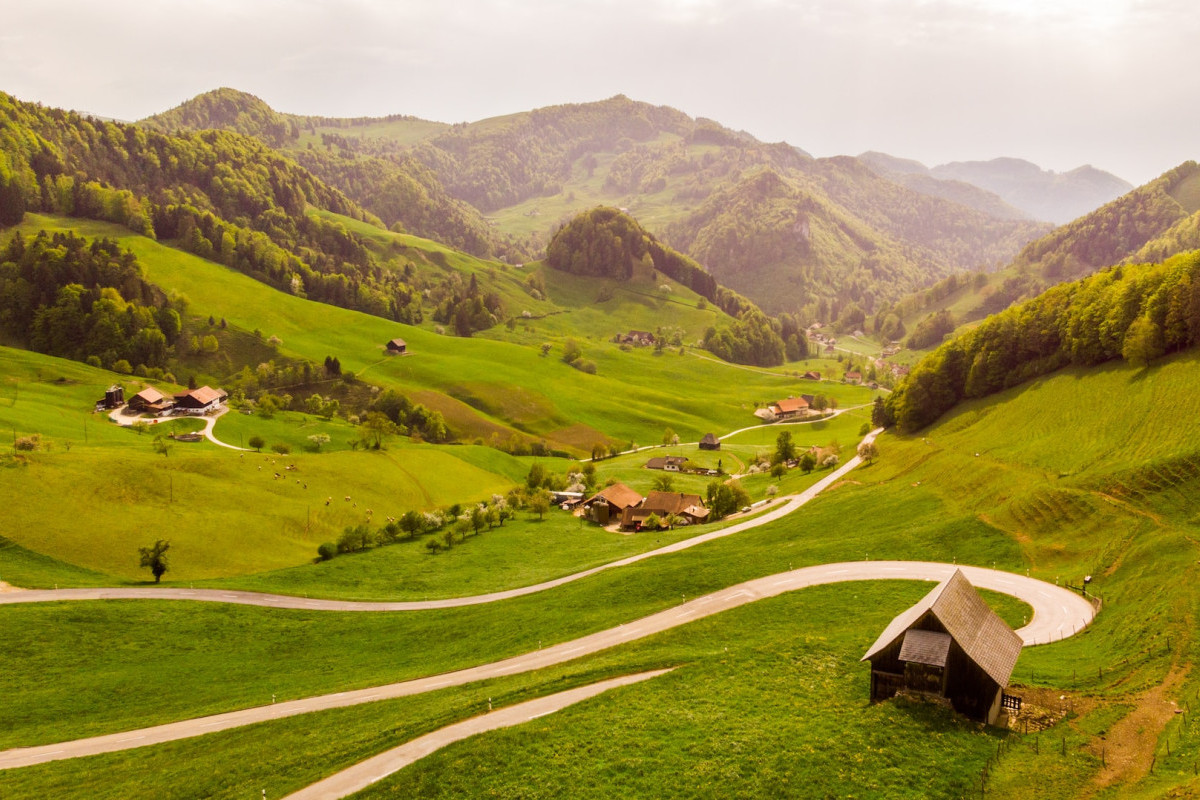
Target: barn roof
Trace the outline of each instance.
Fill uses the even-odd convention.
[[[620,509],[637,506],[642,502],[643,498],[639,493],[622,483],[614,483],[598,493],[588,500],[589,504],[597,499],[602,499],[606,502]]]
[[[953,639],[973,661],[1001,686],[1006,686],[1022,647],[1022,641],[984,601],[959,569],[950,578],[937,586],[915,605],[898,615],[887,627],[861,660],[867,660],[892,644],[927,613],[931,613]]]
[[[154,404],[162,401],[166,398],[159,390],[152,386],[148,386],[139,392],[134,396],[149,404]]]
[[[915,629],[910,629],[904,635],[899,657],[901,661],[912,662],[941,667],[946,665],[952,637],[945,633]]]
[[[206,385],[205,386],[185,392],[176,395],[176,399],[189,398],[202,405],[206,405],[218,399],[222,396],[221,392]]]
[[[699,495],[674,492],[650,491],[642,505],[643,509],[653,511],[660,514],[678,514],[689,507],[696,506],[703,507],[703,500]]]
[[[789,398],[778,401],[775,405],[782,413],[789,413],[805,409],[809,407],[809,403],[801,396],[796,398]]]
[[[406,341],[400,338],[392,338],[388,344],[394,346],[402,348],[406,347]]]
[[[719,443],[718,437],[714,434],[710,432],[705,434],[701,440],[701,444],[715,444]]]

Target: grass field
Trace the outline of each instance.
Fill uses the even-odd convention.
[[[582,454],[598,441],[657,440],[666,425],[694,441],[707,431],[733,430],[751,422],[755,402],[769,402],[801,388],[786,371],[742,369],[710,359],[659,355],[643,350],[623,351],[607,340],[620,329],[604,312],[627,313],[625,307],[580,312],[591,337],[583,342],[584,358],[598,364],[597,375],[586,374],[560,361],[562,332],[531,322],[535,335],[518,328],[515,338],[528,337],[528,343],[451,337],[287,295],[233,271],[105,223],[29,214],[23,230],[70,228],[83,235],[114,237],[140,257],[152,282],[187,296],[195,313],[219,315],[238,327],[282,339],[281,352],[321,363],[328,354],[338,356],[344,370],[356,372],[371,383],[396,388],[443,412],[465,440],[528,433]],[[502,417],[507,388],[516,384],[545,404],[544,425]],[[864,388],[831,384],[829,390],[843,406],[868,402],[872,394]],[[411,357],[387,358],[382,344],[397,335],[407,340]],[[707,318],[712,313],[684,305],[682,313]],[[549,356],[540,356],[540,344],[547,340],[555,346]]]
[[[1106,731],[1110,748],[1141,695],[1182,670],[1171,697],[1194,697],[1197,687],[1190,677],[1197,596],[1190,591],[1197,558],[1193,458],[1194,401],[1186,390],[1200,373],[1200,358],[1187,354],[1143,372],[1120,367],[1052,376],[984,403],[968,404],[919,437],[882,437],[878,462],[792,517],[766,527],[497,606],[379,617],[138,603],[1,609],[15,658],[0,687],[12,700],[0,725],[10,744],[46,741],[246,705],[275,691],[282,697],[344,689],[477,663],[586,633],[749,577],[810,563],[868,557],[952,560],[1020,570],[1054,581],[1090,574],[1106,606],[1094,625],[1079,637],[1023,653],[1013,679],[1019,687],[1042,687],[1092,703],[1059,724],[1032,756],[1033,735],[1012,737],[991,769],[993,783],[1018,797],[1039,796],[1038,771],[1051,770],[1064,795],[1081,793],[1102,771],[1095,751]],[[737,764],[775,765],[790,782],[752,790],[763,795],[808,776],[786,764],[837,762],[826,791],[861,777],[836,744],[862,741],[889,768],[870,771],[881,783],[863,794],[888,797],[894,786],[942,773],[948,783],[914,785],[935,796],[955,796],[961,781],[975,780],[998,743],[990,739],[978,761],[964,755],[955,720],[896,704],[873,707],[839,701],[851,677],[805,683],[801,675],[842,675],[881,624],[923,590],[910,586],[908,600],[854,602],[856,593],[830,587],[768,602],[810,609],[759,620],[763,603],[702,623],[723,628],[721,651],[661,683],[631,690],[619,723],[632,743],[661,737],[656,727],[666,715],[681,732],[652,754],[595,736],[595,724],[612,723],[612,707],[592,718],[584,706],[529,728],[544,735],[546,751],[522,729],[462,743],[395,779],[395,791],[506,792],[533,779],[535,762],[545,774],[547,795],[586,768],[601,795],[620,778],[649,791],[646,775],[705,764],[695,779],[720,788],[744,777]],[[1190,780],[1184,768],[1198,746],[1187,724],[1141,726],[1165,765],[1142,785],[1140,773],[1126,777],[1143,797]],[[748,650],[781,652],[796,674],[781,666],[763,672],[720,665],[726,645],[734,652],[761,630],[766,639]],[[798,624],[771,620],[819,619],[812,606],[843,621],[858,639],[839,649],[837,625],[815,627],[825,641],[809,650]],[[612,775],[598,766],[632,750],[651,758]],[[934,734],[916,766],[905,758],[915,729]],[[763,716],[793,734],[777,741],[757,730]],[[1054,409],[1069,416],[1067,406],[1090,410],[1067,425],[1052,425]],[[1052,759],[1045,744],[1049,736],[1065,738],[1067,755]],[[111,704],[123,687],[138,686],[137,704]],[[769,716],[785,696],[808,711]],[[540,757],[495,759],[523,744]],[[693,625],[666,636],[702,642]],[[675,697],[699,723],[676,719]],[[1154,422],[1135,413],[1157,403]],[[701,756],[726,740],[740,744]],[[379,736],[379,723],[364,722],[370,736]],[[573,757],[545,760],[554,748]],[[635,658],[637,668],[664,662]]]
[[[380,749],[478,710],[493,690],[509,701],[648,666],[679,665],[677,673],[520,728],[461,743],[372,790],[372,796],[611,795],[832,795],[958,797],[977,790],[986,763],[989,790],[1014,796],[1151,797],[1194,793],[1200,745],[1189,715],[1200,690],[1192,669],[1197,647],[1200,451],[1196,444],[1200,355],[1188,352],[1141,371],[1121,365],[1059,373],[957,409],[918,437],[882,436],[879,457],[789,519],[502,604],[406,614],[332,614],[179,603],[119,602],[0,607],[5,646],[0,681],[0,747],[42,743],[319,693],[367,686],[482,663],[619,624],[739,581],[817,562],[905,558],[975,563],[1075,584],[1087,574],[1105,606],[1092,627],[1078,637],[1023,652],[1014,676],[1016,691],[1070,713],[1043,734],[981,732],[936,709],[899,703],[866,706],[859,655],[882,626],[928,586],[825,587],[759,603],[555,670],[463,690],[234,732],[136,753],[0,773],[0,796],[118,796],[204,785],[216,796],[242,796],[263,785],[294,787]],[[649,538],[608,535],[558,516],[487,532],[434,557],[412,542],[308,567],[315,545],[365,517],[484,497],[521,480],[530,463],[487,447],[395,444],[380,453],[339,449],[281,457],[180,444],[162,457],[146,435],[115,427],[90,410],[113,375],[68,362],[0,348],[0,430],[43,436],[42,450],[0,455],[0,493],[6,508],[0,579],[20,584],[70,585],[147,579],[136,567],[136,549],[169,531],[176,581],[224,577],[219,585],[369,597],[459,594],[524,583],[652,546]],[[751,425],[712,456],[743,461],[773,447],[778,428],[754,425],[754,405],[813,388],[782,370],[737,369],[688,354],[623,351],[602,340],[599,314],[582,346],[599,373],[585,376],[530,343],[452,339],[270,292],[253,280],[127,234],[159,281],[239,326],[281,336],[286,351],[319,360],[332,352],[366,379],[444,402],[483,430],[520,431],[589,449],[596,435],[654,444],[669,425],[686,441]],[[268,437],[301,443],[320,424],[344,439],[349,427],[286,414],[270,421],[231,415],[216,433],[236,442],[269,422]],[[797,444],[855,443],[867,409],[818,425],[790,427]],[[672,447],[599,463],[601,475],[642,482],[641,461]],[[408,338],[414,357],[384,360],[378,344],[396,334]],[[869,401],[867,390],[830,384],[843,407]],[[779,485],[788,492],[808,478],[789,473]],[[753,492],[765,492],[766,478],[746,479]],[[120,230],[81,222],[93,234]]]
[[[122,798],[138,794],[148,773],[160,776],[162,798],[237,798],[265,788],[274,797],[298,789],[322,775],[458,719],[535,696],[641,669],[673,665],[677,672],[634,690],[623,690],[532,723],[508,734],[486,735],[445,751],[373,791],[373,796],[548,796],[552,794],[605,797],[631,792],[639,797],[729,791],[741,796],[776,797],[817,781],[826,793],[842,795],[857,785],[873,785],[872,796],[939,796],[967,783],[994,748],[997,737],[934,707],[894,704],[868,706],[865,700],[866,667],[855,662],[893,610],[917,600],[924,587],[901,583],[823,587],[757,603],[641,642],[544,671],[401,700],[283,720],[157,747],[0,773],[0,791],[5,797]],[[927,776],[917,783],[901,768],[874,777],[864,752],[890,750],[930,726],[940,734],[909,755]],[[996,595],[1000,612],[1019,622],[1021,605]],[[600,734],[616,725],[624,731],[620,738]],[[596,759],[621,767],[595,770]]]

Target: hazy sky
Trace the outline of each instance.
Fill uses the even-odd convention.
[[[523,0],[0,0],[0,89],[24,99],[132,120],[167,109],[203,91],[226,85],[256,94],[280,111],[341,116],[373,116],[399,112],[454,123],[559,103],[599,100],[617,93],[708,117],[768,141],[785,140],[820,156],[880,150],[927,163],[1017,155],[1058,171],[1089,163],[1139,184],[1200,152],[1200,8],[1188,0]]]

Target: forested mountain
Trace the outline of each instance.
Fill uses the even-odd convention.
[[[448,195],[434,172],[392,139],[375,139],[366,133],[374,126],[384,126],[391,132],[435,124],[401,116],[356,120],[344,120],[279,113],[253,95],[231,89],[219,89],[196,97],[171,110],[141,121],[138,125],[167,133],[177,131],[228,130],[256,138],[276,148],[284,149],[308,170],[380,218],[389,228],[430,238],[483,257],[514,251],[488,226],[476,209]]]
[[[809,319],[835,320],[853,302],[872,314],[884,301],[894,301],[907,292],[962,269],[990,267],[1004,260],[1032,235],[1044,229],[1036,223],[1002,220],[913,191],[877,176],[852,158],[820,159],[793,170],[762,169],[710,195],[694,213],[666,227],[666,238],[702,262],[723,282],[755,299],[768,311],[799,310]]]
[[[860,154],[858,159],[880,175],[905,186],[919,193],[940,198],[971,208],[998,219],[1033,219],[1032,215],[1008,203],[998,195],[973,184],[957,180],[937,178],[929,174],[928,168],[918,162],[872,151]]]
[[[1004,202],[1033,218],[1063,224],[1093,210],[1132,189],[1131,184],[1111,174],[1087,165],[1061,174],[1045,170],[1025,160],[1013,158],[999,158],[987,161],[953,162],[930,168],[914,160],[897,158],[883,153],[869,152],[859,155],[860,159],[882,174],[893,177],[914,189],[944,197],[955,190],[939,185],[943,182],[967,183],[994,194]]]
[[[420,321],[420,301],[399,270],[382,268],[365,243],[338,223],[308,211],[315,208],[363,221],[373,217],[289,158],[248,136],[215,130],[168,135],[133,125],[107,122],[19,101],[0,93],[0,219],[12,223],[27,209],[116,222],[142,235],[177,240],[182,247],[292,293],[402,321]]]
[[[1014,265],[1039,274],[1051,280],[1076,277],[1122,261],[1145,259],[1147,255],[1160,260],[1176,252],[1196,247],[1196,216],[1200,209],[1200,167],[1194,162],[1186,162],[1156,179],[1027,245],[1014,260]]]
[[[1200,252],[1176,255],[1165,263],[1118,266],[1071,283],[1057,285],[1035,298],[988,318],[981,325],[948,341],[920,362],[886,401],[883,422],[893,422],[904,432],[924,428],[963,399],[982,397],[1069,365],[1089,366],[1120,358],[1141,366],[1167,353],[1200,345]]]
[[[846,158],[817,160],[787,143],[768,144],[714,122],[618,96],[595,103],[563,105],[448,127],[404,117],[344,121],[267,113],[254,97],[238,100],[224,89],[184,112],[177,108],[152,123],[226,126],[277,138],[289,126],[282,145],[315,174],[385,221],[479,254],[495,253],[521,261],[538,257],[556,228],[579,212],[599,204],[625,208],[664,240],[692,256],[719,279],[773,312],[799,312],[812,319],[834,319],[851,303],[873,312],[880,298],[894,298],[958,270],[993,267],[1009,260],[1022,244],[1046,230],[993,200],[990,208],[968,187],[958,186],[946,199],[907,189]],[[815,212],[812,243],[803,241],[804,219]],[[489,214],[490,229],[479,213]]]
[[[609,278],[622,282],[629,281],[638,271],[648,271],[656,282],[660,273],[690,289],[738,320],[732,327],[720,330],[711,327],[704,336],[704,346],[719,357],[736,363],[771,366],[806,357],[808,353],[803,327],[795,316],[784,314],[778,319],[769,319],[751,301],[724,287],[692,260],[660,242],[629,215],[610,207],[597,207],[578,215],[556,232],[547,249],[546,263],[550,267],[575,274]]]

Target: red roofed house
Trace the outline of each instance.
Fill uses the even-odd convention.
[[[861,372],[857,371],[850,371],[845,374],[845,382],[856,384],[861,384],[863,377]]]
[[[201,415],[217,409],[227,397],[226,392],[206,386],[175,395],[175,407],[176,413],[195,415]]]
[[[781,400],[769,406],[769,410],[772,412],[776,419],[784,419],[806,415],[810,406],[809,402],[803,397],[795,397]]]

